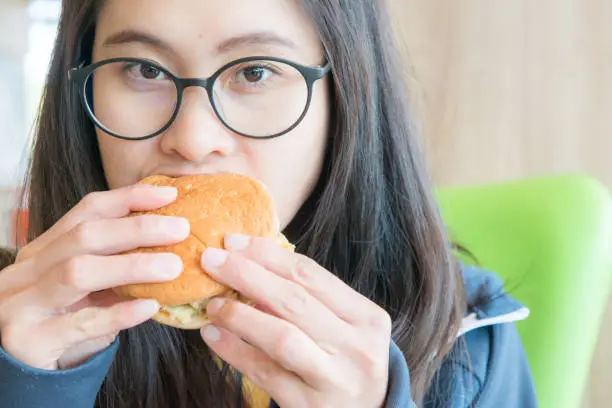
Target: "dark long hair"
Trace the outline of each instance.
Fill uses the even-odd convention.
[[[385,4],[379,0],[354,0],[342,2],[326,0],[300,0],[317,29],[331,65],[333,79],[330,91],[334,100],[324,171],[316,189],[286,231],[301,253],[308,255],[388,311],[393,318],[393,338],[403,351],[411,372],[413,398],[421,401],[434,374],[453,345],[465,307],[462,280],[440,217],[413,129],[404,78]],[[83,52],[91,48],[91,36],[102,0],[64,0],[58,34],[37,125],[28,185],[30,219],[28,239],[32,240],[49,228],[89,192],[107,189],[93,125],[87,118],[67,77],[67,72]],[[241,403],[239,380],[226,366],[217,366],[197,333],[180,331],[151,322],[120,333],[120,349],[98,398],[98,407],[235,407]]]

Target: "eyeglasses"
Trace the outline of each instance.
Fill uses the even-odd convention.
[[[233,61],[223,66],[210,77],[202,79],[177,77],[165,68],[149,60],[134,58],[115,58],[101,61],[91,65],[70,69],[69,78],[78,88],[82,102],[88,115],[99,128],[112,136],[127,140],[142,140],[152,138],[166,131],[178,116],[185,89],[194,86],[206,89],[213,110],[222,123],[233,132],[249,138],[271,138],[283,135],[297,127],[306,115],[312,99],[314,84],[330,71],[329,63],[322,67],[308,67],[284,59],[269,57],[249,57]]]

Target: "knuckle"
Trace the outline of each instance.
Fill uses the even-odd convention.
[[[137,233],[144,234],[150,233],[155,231],[159,229],[159,222],[157,217],[150,215],[142,215],[140,216],[132,217],[132,221]]]
[[[252,267],[256,266],[252,261],[246,260],[240,256],[232,253],[229,253],[226,261],[222,267],[223,269],[223,274],[227,277],[228,281],[235,283],[239,287],[244,287],[249,284],[248,277],[248,272]]]
[[[366,372],[369,378],[373,380],[377,380],[385,377],[388,373],[388,368],[387,370],[388,363],[387,359],[379,358],[374,359],[370,358],[366,367]]]
[[[219,311],[218,315],[223,322],[229,327],[238,327],[240,323],[241,307],[241,303],[230,300],[226,300],[224,304]]]
[[[105,310],[106,315],[104,318],[100,318],[100,321],[104,321],[104,333],[109,333],[111,334],[105,334],[113,339],[117,336],[120,331],[132,326],[135,319],[136,313],[132,310],[126,311],[124,307],[116,307]]]
[[[309,310],[310,298],[310,294],[302,286],[296,285],[292,285],[291,288],[286,291],[286,295],[282,297],[280,308],[282,312],[285,316],[299,316],[305,314]]]
[[[315,272],[318,266],[318,264],[313,260],[305,256],[299,255],[297,259],[293,268],[291,268],[290,274],[291,274],[290,278],[295,281],[306,287],[314,287],[314,282],[316,274]]]
[[[264,362],[266,363],[259,364],[255,367],[245,369],[245,374],[255,383],[262,387],[264,387],[269,384],[273,384],[278,370],[275,364],[271,362]]]
[[[388,358],[382,358],[380,354],[376,351],[366,347],[356,351],[354,358],[358,363],[359,361],[360,371],[368,380],[378,380],[383,378],[388,374],[387,372]]]
[[[358,382],[347,382],[344,386],[344,392],[343,392],[347,397],[350,400],[359,400],[364,394],[363,388],[363,384]]]
[[[365,372],[368,379],[377,382],[380,380],[385,378],[388,374],[388,370],[387,365],[388,363],[382,361],[382,359],[372,361],[370,358],[369,364],[365,368]]]
[[[15,263],[19,263],[24,261],[25,260],[29,259],[34,256],[35,252],[32,243],[31,243],[21,248],[17,254],[15,261]]]
[[[82,271],[86,270],[86,265],[88,262],[88,256],[78,256],[72,258],[65,262],[59,270],[58,277],[57,276],[58,281],[61,285],[78,289],[85,290],[87,289],[85,278],[84,280],[85,275]]]
[[[28,337],[25,329],[20,325],[10,322],[1,327],[0,331],[2,335],[2,346],[6,349],[14,349],[20,345],[24,344]]]
[[[78,246],[86,250],[94,250],[94,242],[96,241],[95,234],[92,233],[92,227],[90,222],[82,222],[77,225],[72,229],[71,234],[73,239]]]
[[[82,199],[79,206],[82,211],[89,214],[98,214],[100,210],[100,196],[103,194],[100,192],[91,192],[86,195]]]
[[[3,269],[0,269],[0,293],[7,292],[5,291],[11,290],[12,286],[13,286],[12,281],[21,273],[17,270],[22,268],[22,265],[13,264],[8,266]]]
[[[107,334],[97,338],[97,340],[104,344],[106,346],[107,346],[113,343],[118,334],[113,333],[111,334]]]
[[[95,336],[95,329],[97,325],[95,323],[98,318],[100,314],[100,309],[94,308],[86,308],[78,311],[73,314],[70,319],[70,324],[71,330],[77,334],[77,338],[89,338]]]
[[[383,333],[386,335],[391,333],[392,327],[392,320],[390,315],[383,309],[378,306],[377,305],[375,310],[370,316],[367,320],[367,326],[375,330],[377,334]]]
[[[138,183],[122,188],[125,193],[126,199],[133,197],[137,198],[138,197],[142,196],[142,194],[147,192],[148,191],[149,191],[151,186],[148,184],[144,184]],[[119,191],[122,189],[119,189],[115,191]]]
[[[299,347],[301,340],[298,330],[293,326],[287,326],[281,333],[272,352],[273,356],[277,361],[284,362],[288,362],[293,360],[293,356],[295,352],[296,347]]]
[[[151,271],[154,266],[155,259],[155,255],[150,254],[146,253],[139,253],[127,255],[128,259],[127,266],[124,275],[127,278],[138,278],[142,276],[149,276]]]
[[[111,332],[102,336],[101,339],[109,343],[109,344],[113,342],[118,335],[119,337],[120,329],[118,329],[111,327]]]

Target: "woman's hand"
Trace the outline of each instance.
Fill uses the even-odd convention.
[[[183,240],[189,235],[189,224],[185,219],[155,216],[124,217],[132,211],[157,209],[174,201],[177,195],[176,189],[139,186],[89,194],[53,227],[20,251],[17,262],[0,273],[0,332],[3,349],[19,361],[33,367],[50,370],[71,368],[83,362],[112,343],[119,331],[135,326],[151,318],[160,308],[154,300],[123,301],[108,288],[126,284],[142,282],[160,282],[175,279],[182,271],[182,260],[174,254],[115,254],[138,247],[173,244]]]
[[[210,302],[207,310],[213,324],[202,330],[203,338],[214,352],[268,393],[282,407],[329,407],[378,408],[384,405],[387,388],[391,324],[390,316],[381,308],[355,291],[334,275],[306,257],[292,252],[270,240],[233,235],[226,238],[225,243],[227,250],[209,249],[202,255],[202,267],[218,280],[234,288],[258,304],[257,308],[235,301],[217,298]]]

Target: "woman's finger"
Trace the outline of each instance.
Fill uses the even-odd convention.
[[[81,344],[85,342],[100,340],[110,343],[118,332],[135,326],[150,319],[159,309],[157,302],[149,300],[135,300],[118,304],[109,308],[86,308],[73,313],[52,317],[32,326],[18,319],[2,327],[2,345],[9,354],[23,363],[33,367],[49,370],[55,370],[59,368],[58,363],[64,351],[72,345]],[[40,347],[39,342],[45,342],[45,348]]]
[[[30,258],[48,245],[54,242],[62,235],[73,229],[78,225],[86,221],[101,219],[118,218],[126,216],[133,211],[140,211],[153,210],[169,204],[177,199],[178,191],[175,187],[155,187],[150,185],[139,184],[131,186],[102,192],[94,192],[89,194],[52,227],[35,240],[26,246],[19,252],[17,262]]]
[[[298,376],[283,368],[265,353],[253,346],[248,344],[237,336],[222,328],[210,325],[202,329],[201,333],[204,340],[214,353],[244,375],[263,390],[280,406],[306,407],[308,399],[306,393],[310,388]]]
[[[189,222],[183,218],[152,215],[141,216],[118,219],[89,221],[82,223],[47,246],[44,250],[44,255],[28,259],[0,274],[0,288],[5,290],[11,287],[24,286],[38,281],[41,275],[59,263],[86,254],[107,255],[129,250],[139,247],[170,245],[184,240],[189,234],[190,229]]]
[[[145,299],[122,302],[108,308],[92,307],[83,309],[53,318],[41,323],[38,330],[41,337],[46,339],[48,349],[64,350],[82,343],[102,338],[113,338],[118,332],[138,325],[150,319],[159,311],[159,304],[154,300]]]
[[[331,356],[324,351],[311,339],[297,327],[281,319],[264,313],[246,304],[228,299],[216,298],[210,301],[207,308],[208,314],[214,326],[223,328],[238,336],[265,353],[284,368],[296,374],[315,389],[319,389],[329,384],[329,376],[333,376],[334,369],[331,360]],[[317,318],[316,314],[313,319]]]
[[[58,266],[29,288],[13,296],[3,304],[3,309],[0,313],[0,322],[4,315],[10,315],[17,312],[31,316],[45,316],[64,309],[82,300],[90,293],[128,284],[151,282],[165,282],[176,278],[181,272],[183,267],[181,258],[173,254],[137,254],[106,256],[100,256],[88,255],[80,256]]]
[[[67,257],[71,257],[88,254],[99,255],[109,255],[141,247],[146,247],[168,245],[180,242],[188,237],[190,230],[190,224],[186,219],[179,217],[170,217],[154,215],[144,215],[140,216],[109,220],[97,220],[80,224],[57,241],[49,246],[49,254],[38,262],[40,267],[48,258],[50,265]]]
[[[110,290],[106,290],[93,293],[67,308],[68,311],[80,310],[80,309],[88,307],[109,307],[120,302],[125,301],[125,298]],[[0,315],[2,315],[1,311],[2,307],[2,299],[10,298],[12,294],[15,294],[24,289],[32,283],[30,282],[20,286],[16,286],[10,289],[6,288],[2,288],[2,294],[0,297]],[[3,271],[4,274],[7,271]],[[18,273],[16,276],[20,276]],[[0,322],[2,321],[0,317]]]
[[[339,317],[349,323],[356,323],[371,319],[372,310],[377,310],[381,308],[373,302],[357,292],[340,279],[308,257],[292,252],[281,246],[273,240],[242,235],[228,235],[225,239],[225,248],[232,252],[237,252],[277,275],[283,278],[296,283],[307,290],[313,297],[317,299]]]
[[[334,345],[338,343],[342,333],[351,329],[346,322],[339,318],[323,304],[297,283],[285,279],[271,272],[255,262],[237,254],[218,249],[210,248],[203,253],[202,264],[204,270],[217,280],[235,289],[243,295],[259,304],[266,306],[273,311],[273,314],[296,325],[322,348],[332,353]]]
[[[85,308],[94,307],[107,308],[119,303],[124,302],[126,299],[116,293],[112,290],[102,290],[104,291],[95,292],[91,293],[87,296],[78,302],[64,309],[68,312],[74,312]]]

